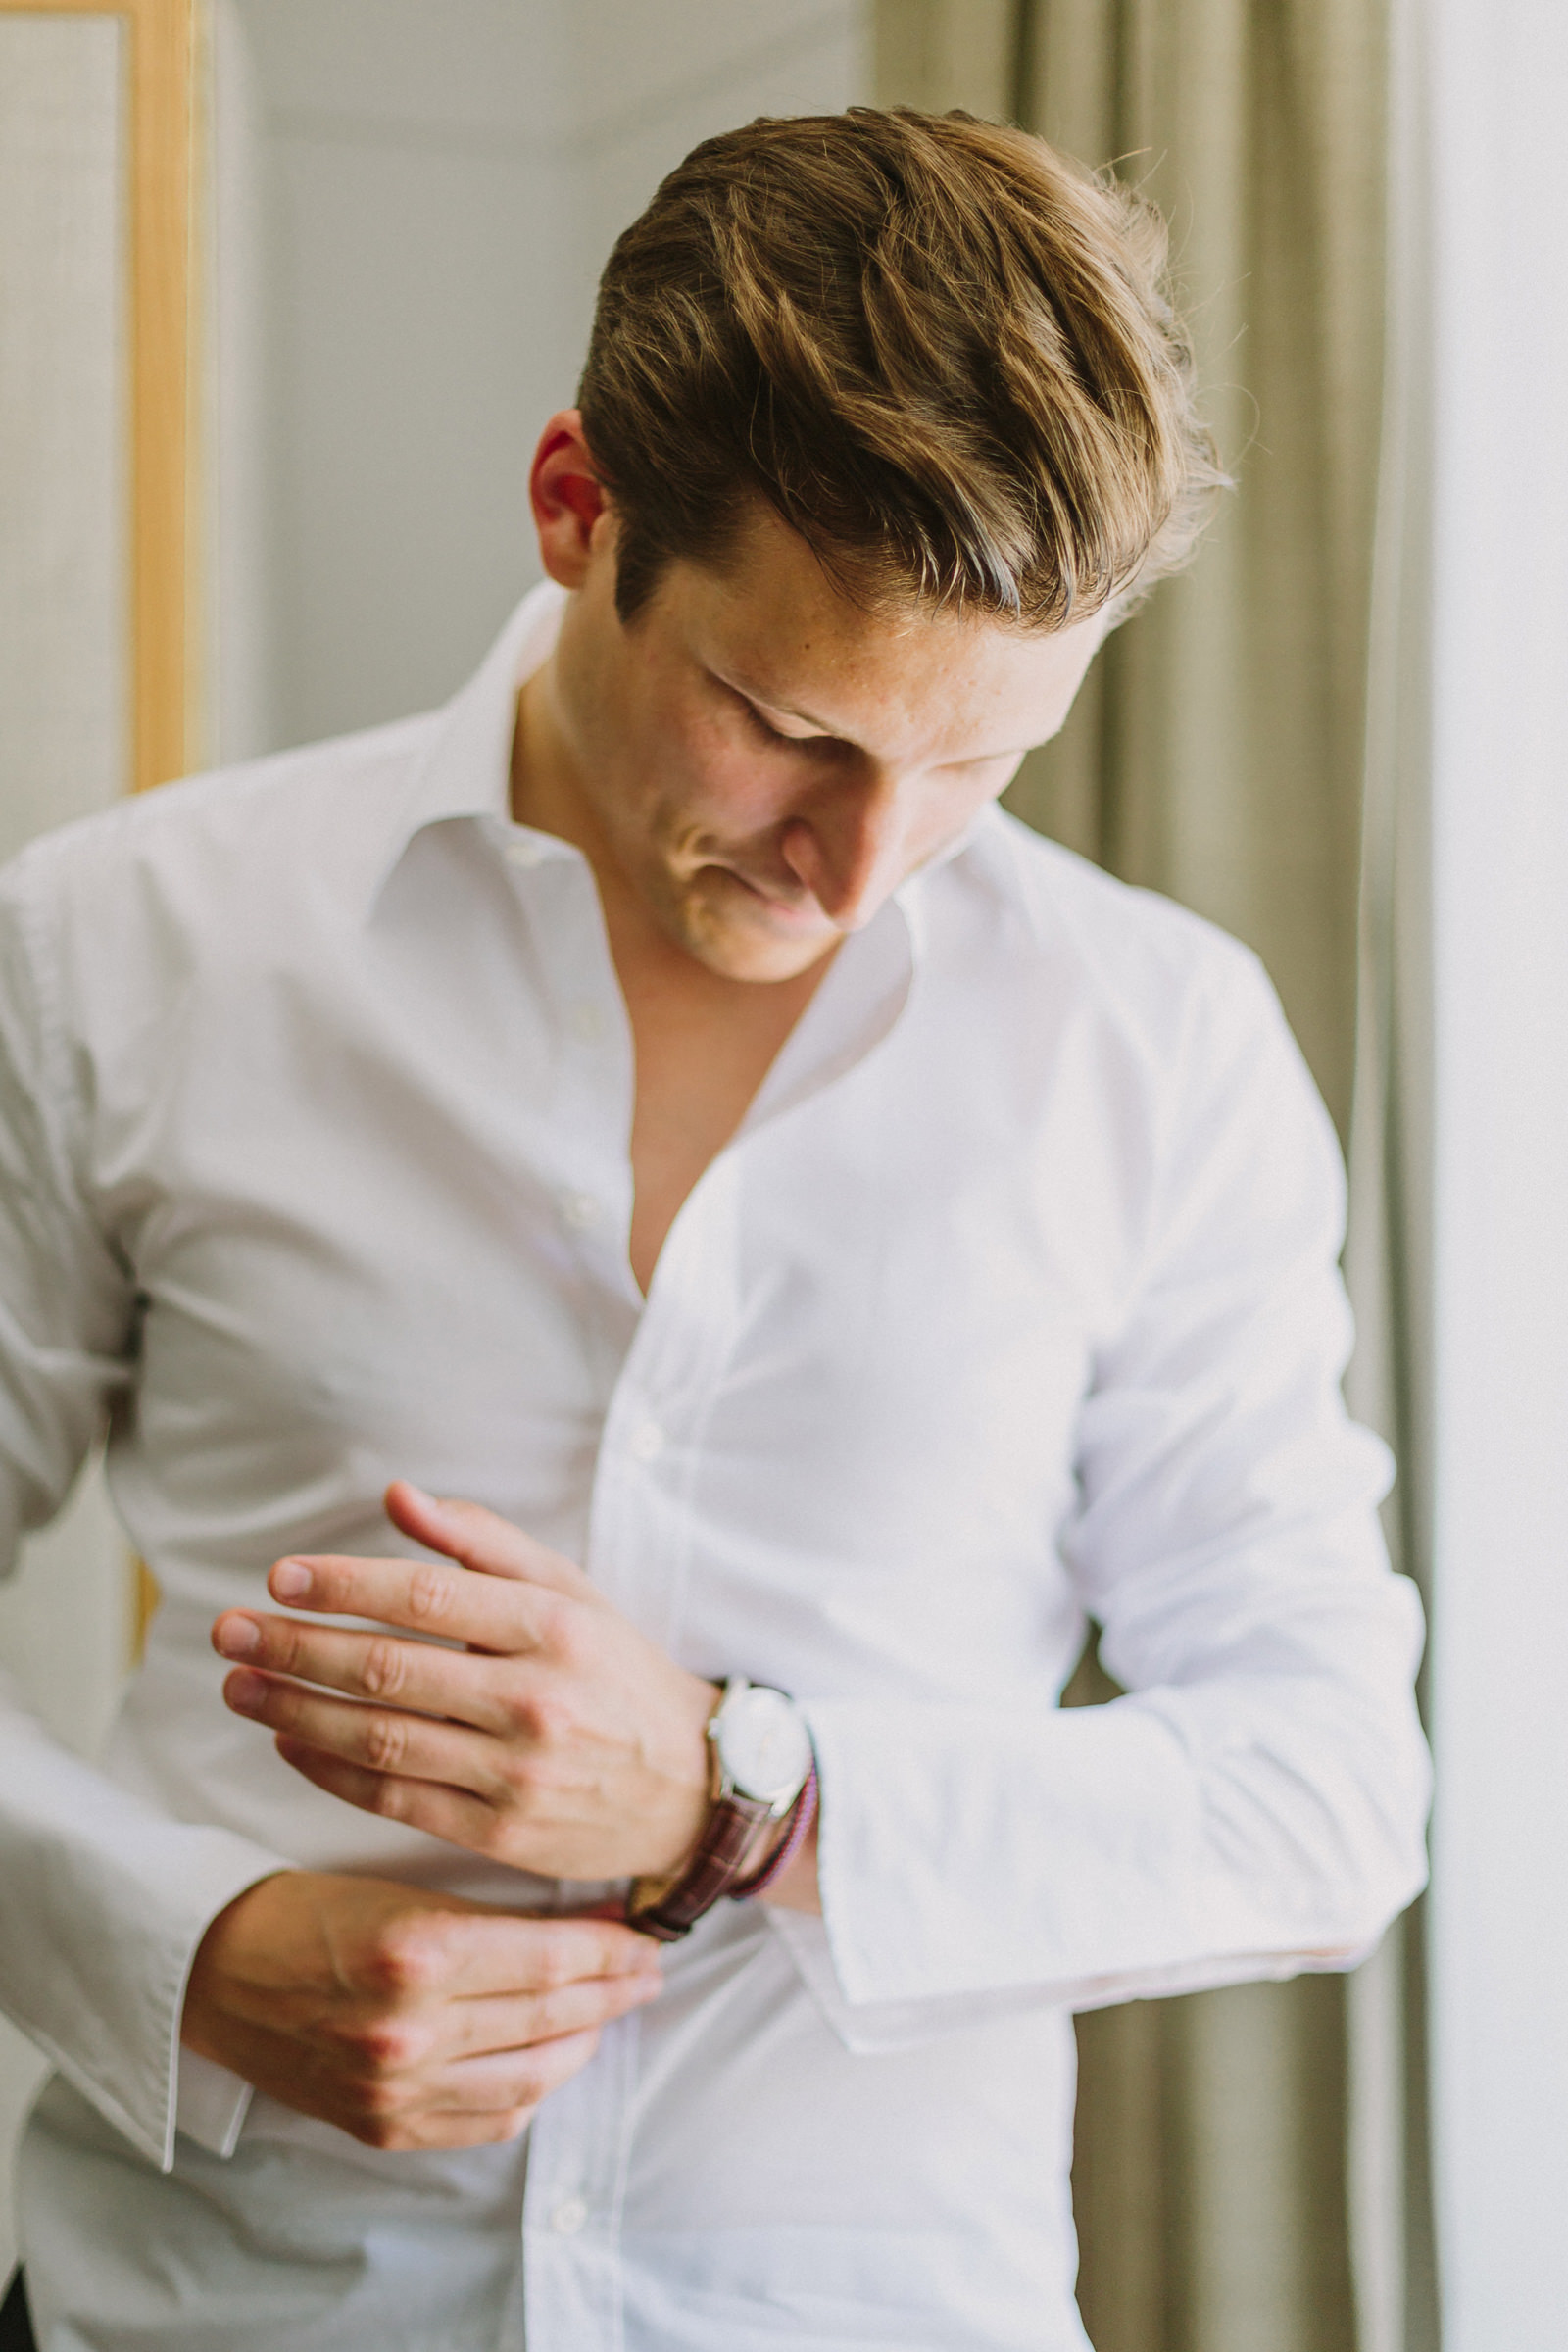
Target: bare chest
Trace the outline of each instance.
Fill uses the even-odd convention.
[[[709,1165],[736,1133],[777,1054],[803,1010],[808,989],[744,989],[726,1003],[656,1004],[631,1007],[636,1056],[636,1094],[631,1145],[634,1195],[630,1255],[634,1276],[645,1294],[673,1219]]]

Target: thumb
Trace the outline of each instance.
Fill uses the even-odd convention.
[[[385,1491],[384,1505],[389,1520],[405,1535],[475,1572],[528,1582],[585,1600],[597,1597],[593,1584],[578,1567],[486,1506],[463,1498],[436,1498],[407,1480],[394,1480]]]

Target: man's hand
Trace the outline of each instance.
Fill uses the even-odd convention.
[[[683,1670],[604,1599],[580,1570],[493,1513],[469,1502],[436,1502],[402,1481],[388,1489],[387,1513],[403,1531],[455,1563],[327,1556],[281,1560],[270,1574],[271,1596],[295,1609],[365,1618],[467,1645],[459,1648],[234,1610],[216,1621],[214,1646],[243,1666],[224,1682],[229,1707],[272,1728],[283,1758],[319,1787],[361,1808],[407,1824],[505,1864],[550,1877],[590,1880],[673,1874],[695,1848],[710,1807],[707,1723],[717,1698],[716,1687]]]
[[[589,1919],[528,1918],[373,1879],[288,1871],[250,1886],[211,1924],[198,1949],[187,1988],[181,2040],[296,2111],[327,2121],[372,2147],[401,2150],[488,2144],[517,2136],[543,2098],[588,2062],[603,2025],[653,1997],[661,1984],[649,1939],[613,1923]]]

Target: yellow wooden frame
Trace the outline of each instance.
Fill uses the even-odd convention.
[[[196,0],[0,0],[3,13],[119,18],[126,25],[128,164],[129,697],[128,786],[139,791],[177,777],[195,763],[197,565],[195,555],[194,438]],[[159,1593],[151,1572],[135,1562],[133,1650],[139,1654]]]
[[[194,761],[196,591],[193,553],[193,434],[194,187],[196,0],[0,0],[4,13],[119,18],[126,26],[129,232],[129,595],[130,665],[129,786],[138,790],[180,776]]]

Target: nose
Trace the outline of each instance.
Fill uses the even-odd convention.
[[[841,780],[808,809],[787,822],[780,845],[784,861],[837,928],[852,932],[867,923],[904,877],[908,818],[898,778],[883,778]]]

